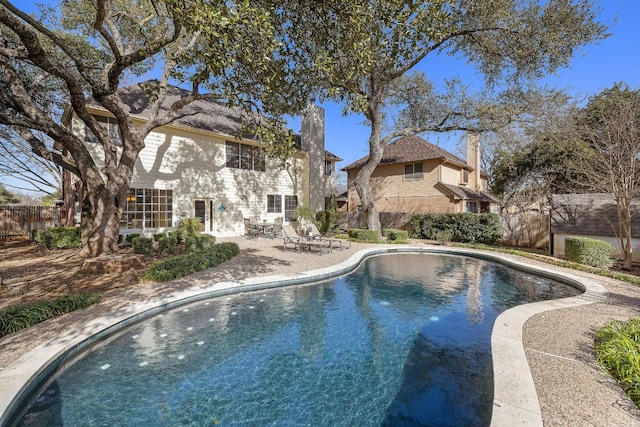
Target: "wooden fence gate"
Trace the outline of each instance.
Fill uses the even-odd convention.
[[[61,224],[61,207],[31,206],[0,206],[0,239],[6,239],[12,237],[28,237],[33,230],[46,229],[52,226],[57,226]]]

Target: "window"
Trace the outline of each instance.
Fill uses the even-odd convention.
[[[99,116],[95,116],[96,119],[101,126],[107,130],[108,134],[113,142],[118,146],[122,146],[122,140],[119,129],[118,124],[115,118],[111,118]],[[85,123],[85,142],[100,143],[99,139],[95,136],[88,126]]]
[[[291,221],[292,216],[293,218],[293,213],[294,213],[298,206],[298,200],[297,196],[286,196],[285,194],[285,216],[284,220],[287,221]]]
[[[423,163],[415,163],[413,164],[409,164],[405,165],[405,170],[404,172],[405,180],[412,180],[423,179]]]
[[[466,202],[466,212],[469,213],[477,213],[478,211],[476,202]]]
[[[172,190],[130,188],[125,207],[122,214],[121,223],[121,228],[147,228],[172,227]]]
[[[268,195],[267,198],[267,212],[270,213],[281,213],[282,211],[282,196],[280,195]]]
[[[236,168],[248,170],[260,171],[265,172],[266,149],[261,148],[239,143],[227,141],[226,144],[226,166],[232,168]]]
[[[325,160],[325,166],[324,173],[327,177],[328,176],[332,175],[333,165],[331,161]]]
[[[464,184],[468,184],[469,176],[469,171],[465,169],[461,170],[461,183]]]

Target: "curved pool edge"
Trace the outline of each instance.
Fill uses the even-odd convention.
[[[574,297],[515,306],[498,316],[494,324],[491,341],[494,376],[494,397],[491,426],[504,426],[517,424],[542,426],[542,416],[535,387],[522,340],[523,324],[533,315],[549,310],[571,307],[598,302],[607,298],[608,292],[604,287],[588,279],[534,265],[495,253],[459,248],[435,246],[397,246],[361,249],[341,263],[325,268],[298,273],[255,277],[239,280],[211,283],[168,294],[122,308],[111,314],[91,320],[76,330],[71,330],[31,350],[0,372],[0,426],[9,425],[20,410],[21,401],[50,375],[64,365],[67,359],[108,335],[134,323],[168,309],[207,298],[269,288],[310,283],[343,276],[353,271],[368,257],[384,254],[399,253],[438,253],[469,256],[491,260],[522,270],[562,281],[583,290],[584,294]]]

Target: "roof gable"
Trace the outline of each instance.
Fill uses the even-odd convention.
[[[473,170],[465,161],[443,149],[431,143],[420,137],[411,135],[397,139],[385,146],[382,158],[379,165],[384,165],[414,162],[418,162],[426,160],[441,159],[456,164],[464,169]],[[370,156],[365,156],[342,169],[346,170],[362,168]]]

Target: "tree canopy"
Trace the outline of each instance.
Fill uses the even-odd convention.
[[[368,180],[381,158],[384,145],[396,137],[428,131],[447,131],[459,129],[481,130],[489,125],[495,127],[509,117],[509,110],[532,83],[547,73],[566,66],[577,49],[607,36],[605,26],[596,20],[598,9],[592,0],[539,2],[504,0],[485,2],[470,0],[444,0],[424,2],[403,1],[346,0],[315,3],[292,1],[275,2],[278,35],[290,60],[297,87],[314,88],[320,99],[329,99],[343,104],[345,113],[362,113],[371,126],[368,161],[358,173],[355,183],[369,228],[380,231],[380,223]],[[431,67],[438,67],[437,58],[443,55],[463,58],[483,76],[492,100],[511,99],[512,104],[479,102],[483,96],[467,96],[463,84],[452,81],[444,93],[438,94],[428,79],[429,68],[423,74],[411,74],[416,66],[429,56]],[[396,129],[385,133],[385,121],[395,112],[398,119]]]

